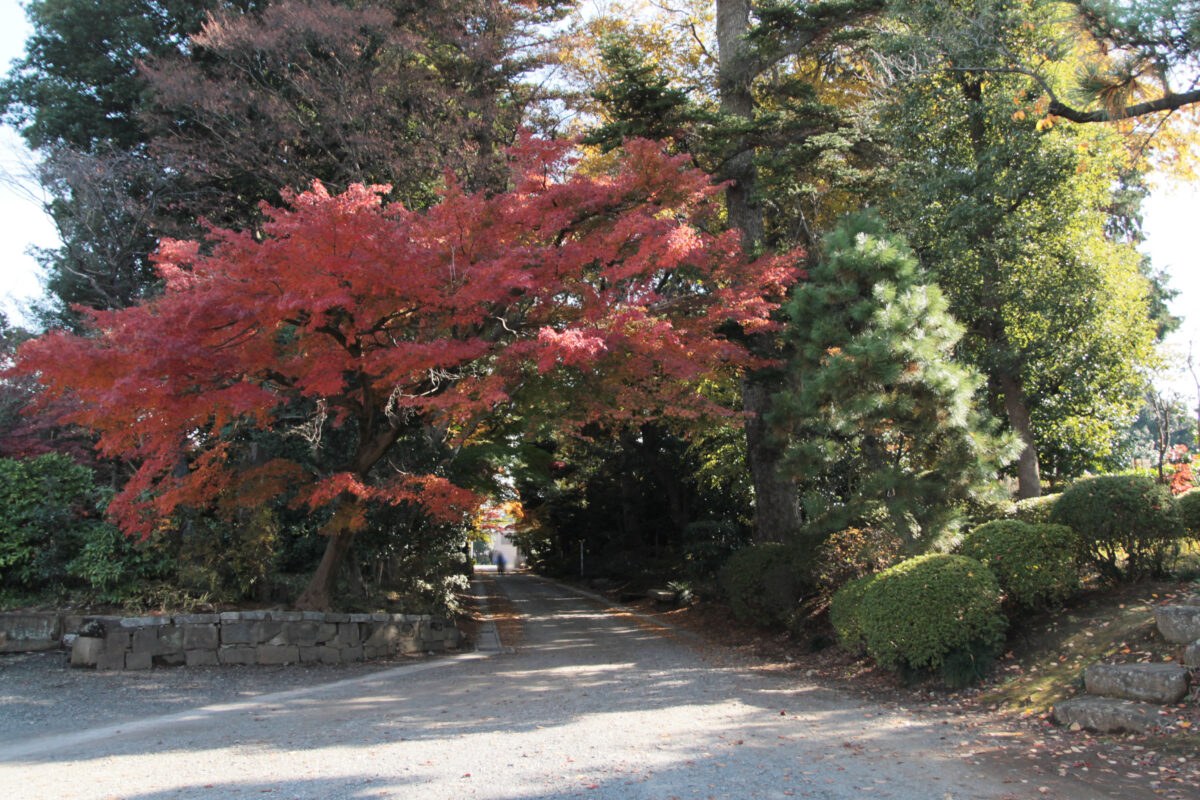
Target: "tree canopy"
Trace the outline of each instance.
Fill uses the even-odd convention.
[[[362,524],[364,500],[414,504],[440,518],[462,514],[476,499],[437,473],[372,472],[406,434],[463,442],[492,410],[540,390],[576,402],[555,405],[558,425],[717,412],[694,388],[697,380],[750,365],[748,353],[716,331],[726,325],[751,333],[769,328],[773,301],[797,272],[786,257],[745,262],[734,234],[712,235],[717,186],[647,142],[630,142],[616,174],[558,179],[569,145],[528,138],[515,153],[519,169],[511,192],[466,194],[452,184],[442,201],[423,214],[379,201],[386,187],[357,186],[332,197],[319,186],[290,198],[290,208],[266,210],[265,237],[216,229],[207,242],[165,242],[156,258],[167,285],[164,295],[127,309],[92,313],[89,336],[55,332],[22,347],[17,369],[43,383],[42,403],[66,396],[80,404],[66,419],[98,432],[101,453],[135,462],[139,469],[110,507],[126,531],[144,536],[179,507],[209,507],[223,499],[251,505],[284,493],[311,509],[335,505],[327,570],[336,573],[341,548]],[[239,448],[240,432],[282,425],[305,400],[317,400],[317,419],[304,420],[316,442],[323,427],[354,429],[356,442],[349,460],[308,471],[286,457],[259,463]],[[313,584],[305,603],[327,605],[329,586]]]

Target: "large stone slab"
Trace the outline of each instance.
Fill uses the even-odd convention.
[[[300,659],[298,645],[261,645],[256,648],[256,663],[262,665],[278,665],[298,663]]]
[[[231,646],[222,645],[218,651],[218,655],[219,663],[223,665],[229,664],[242,665],[247,665],[256,663],[256,650],[254,647],[237,645]]]
[[[217,651],[215,648],[211,650],[193,650],[185,652],[185,662],[188,667],[201,666],[215,666],[219,664]]]
[[[9,652],[29,652],[56,649],[61,646],[62,620],[60,615],[48,613],[0,613],[0,653]]]
[[[96,667],[104,649],[104,639],[77,636],[71,648],[71,667]]]
[[[182,641],[183,649],[188,651],[197,650],[206,650],[213,651],[214,655],[219,645],[219,633],[216,624],[190,624],[182,626]]]
[[[1200,640],[1190,644],[1185,650],[1183,657],[1183,664],[1188,667],[1193,669],[1200,668]]]
[[[1057,705],[1053,711],[1054,720],[1064,726],[1078,725],[1083,728],[1103,733],[1120,731],[1145,732],[1161,726],[1160,707],[1151,704],[1085,695]]]
[[[1200,639],[1200,605],[1165,605],[1156,607],[1154,611],[1156,623],[1161,634],[1170,642],[1181,644],[1189,644]]]
[[[1119,665],[1097,664],[1088,667],[1085,672],[1085,687],[1089,694],[1105,697],[1163,704],[1173,704],[1179,702],[1188,692],[1189,672],[1186,668],[1174,663],[1157,663],[1153,664],[1131,664]]]

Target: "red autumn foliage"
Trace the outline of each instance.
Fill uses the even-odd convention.
[[[213,229],[206,243],[165,241],[156,258],[167,287],[161,296],[124,310],[89,312],[92,334],[51,333],[21,347],[16,371],[42,382],[41,401],[74,403],[64,420],[96,432],[101,454],[138,464],[137,472],[110,506],[125,532],[143,536],[178,507],[204,507],[231,493],[248,505],[295,490],[309,507],[337,504],[333,533],[348,537],[362,522],[362,500],[417,503],[433,516],[459,518],[478,499],[435,474],[371,473],[413,421],[451,441],[468,437],[479,421],[502,407],[539,397],[564,426],[598,419],[649,419],[719,412],[695,390],[700,381],[746,367],[752,359],[742,347],[717,331],[769,329],[771,311],[797,273],[795,255],[746,262],[734,232],[715,236],[718,190],[706,176],[644,141],[630,142],[614,174],[564,177],[570,144],[526,137],[514,152],[514,189],[501,194],[464,194],[452,181],[441,202],[422,214],[380,201],[384,187],[356,187],[332,197],[321,186],[289,198],[289,209],[265,209],[264,235]],[[237,431],[277,426],[314,401],[328,414],[327,426],[351,426],[358,436],[351,461],[312,469],[284,458],[257,465],[235,456]]]
[[[1180,495],[1195,488],[1196,484],[1192,468],[1192,458],[1186,445],[1181,444],[1173,446],[1168,460],[1171,470],[1167,478],[1169,489],[1173,495]]]

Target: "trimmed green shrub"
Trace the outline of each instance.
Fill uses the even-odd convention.
[[[939,669],[949,657],[957,661],[960,654],[968,654],[972,663],[990,661],[1003,643],[1007,621],[1001,610],[1001,591],[993,574],[982,563],[960,555],[930,554],[908,560],[879,573],[864,591],[859,607],[859,618],[868,654],[882,666],[895,669]]]
[[[1011,605],[1032,610],[1058,605],[1079,588],[1078,564],[1079,538],[1071,528],[1061,525],[1028,523],[1017,520],[996,520],[980,526],[967,535],[958,549],[959,553],[982,563],[992,571]]]
[[[1180,514],[1181,521],[1187,533],[1193,538],[1200,537],[1200,489],[1194,489],[1176,497],[1177,506]]]
[[[856,578],[846,583],[835,592],[830,603],[829,614],[830,622],[836,633],[842,647],[853,652],[862,652],[865,648],[865,640],[859,614],[863,596],[880,573],[874,573]]]
[[[796,547],[778,543],[764,543],[749,546],[734,552],[721,570],[721,582],[729,601],[732,612],[738,619],[762,625],[785,624],[808,589],[809,581],[800,564],[799,552]]]
[[[1108,475],[1081,480],[1061,494],[1051,513],[1051,523],[1068,525],[1079,535],[1083,552],[1104,578],[1114,582],[1131,581],[1165,575],[1166,561],[1177,554],[1184,530],[1176,503],[1167,488],[1146,475]]]
[[[1048,524],[1056,501],[1060,495],[1054,494],[1024,499],[1016,501],[1013,517],[1020,521],[1030,523]]]

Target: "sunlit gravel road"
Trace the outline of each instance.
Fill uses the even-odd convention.
[[[616,614],[560,586],[525,575],[486,576],[485,585],[504,593],[525,621],[517,652],[475,653],[427,661],[328,684],[114,725],[0,743],[0,798],[7,800],[210,798],[491,798],[500,799],[581,797],[608,800],[652,798],[909,798],[917,800],[984,798],[1097,798],[1095,788],[1031,776],[995,760],[968,758],[953,720],[868,707],[861,700],[798,683],[798,679],[724,665],[682,636],[664,633],[629,615]]]

